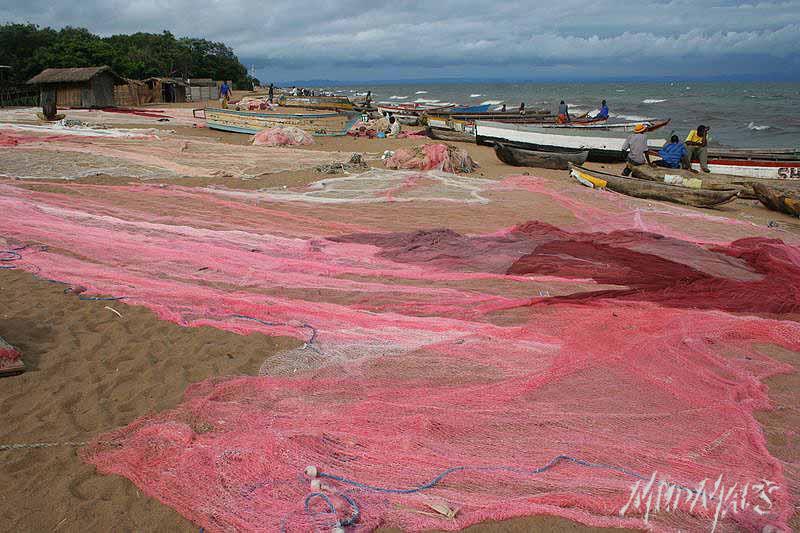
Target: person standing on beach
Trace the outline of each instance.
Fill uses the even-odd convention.
[[[683,164],[685,168],[692,170],[692,161],[695,159],[699,160],[702,171],[706,173],[711,172],[708,168],[708,152],[707,148],[708,140],[709,128],[704,125],[699,125],[696,130],[692,130],[687,137],[685,142],[687,149],[686,155],[684,157]]]
[[[519,107],[519,114],[521,115],[525,115],[526,113],[525,107],[525,103],[523,102],[522,102]]]
[[[274,87],[273,83],[270,83],[268,91],[268,99],[269,103],[273,103],[274,93]]]
[[[507,104],[502,104],[501,112],[504,113],[505,113],[507,108],[506,105]]]
[[[557,119],[557,123],[561,124],[565,124],[571,121],[569,114],[568,106],[563,99],[561,100],[559,106],[558,114]]]
[[[227,108],[227,104],[230,99],[231,93],[231,89],[227,81],[223,81],[222,85],[220,86],[219,93],[219,97],[220,103],[223,108]]]
[[[646,134],[646,128],[644,124],[637,124],[634,128],[634,132],[626,139],[622,147],[622,151],[628,150],[627,160],[627,164],[622,173],[623,177],[631,174],[631,166],[640,166],[645,164],[652,165],[648,153],[648,146]]]

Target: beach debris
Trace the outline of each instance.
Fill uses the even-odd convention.
[[[455,172],[470,173],[478,168],[478,164],[474,162],[466,150],[443,143],[429,143],[419,146],[399,149],[390,157],[383,162],[387,167],[393,169],[401,169],[438,170],[448,172]]]
[[[21,358],[22,356],[21,352],[16,348],[0,337],[0,377],[10,376],[19,374],[25,371],[25,366]]]
[[[334,174],[356,172],[361,172],[366,170],[370,167],[364,160],[362,154],[355,152],[347,162],[336,162],[320,165],[314,168],[316,172],[328,174]]]
[[[115,314],[120,318],[123,318],[121,314],[116,310],[111,307],[107,306],[104,306],[104,308],[108,310],[113,312]]]
[[[278,126],[280,127],[268,128],[259,132],[254,136],[253,145],[262,146],[293,146],[310,145],[314,144],[313,137],[307,132],[299,128],[292,126]]]

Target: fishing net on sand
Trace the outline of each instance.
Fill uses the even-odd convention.
[[[450,175],[379,170],[359,177],[332,178],[295,190],[239,191],[147,186],[54,185],[41,192],[17,183],[0,183],[0,232],[12,240],[50,244],[21,251],[15,266],[63,283],[87,287],[83,294],[117,298],[152,309],[159,317],[189,327],[212,326],[244,334],[255,332],[296,337],[295,349],[266,357],[259,376],[215,378],[189,387],[180,405],[105,434],[80,454],[101,472],[124,475],[145,491],[209,531],[331,531],[337,524],[349,531],[366,531],[385,524],[412,530],[455,530],[480,521],[536,514],[558,515],[596,526],[643,528],[644,504],[629,503],[632,484],[649,480],[654,471],[676,494],[709,496],[706,503],[649,513],[649,527],[658,530],[710,529],[720,496],[694,490],[702,480],[723,478],[727,497],[716,530],[786,528],[797,495],[790,493],[794,458],[774,458],[752,413],[771,406],[763,379],[792,369],[770,356],[771,348],[800,351],[800,251],[795,237],[727,218],[524,176],[493,182]],[[768,506],[754,489],[745,497],[729,487],[771,482]],[[385,192],[399,187],[407,202]]]
[[[313,137],[307,132],[299,128],[292,126],[278,127],[265,129],[257,133],[254,137],[253,144],[259,146],[297,146],[310,145],[314,144]]]
[[[276,147],[264,148],[241,145],[233,145],[175,136],[163,138],[119,138],[99,136],[87,137],[81,136],[49,135],[31,132],[21,133],[0,130],[0,175],[22,178],[50,178],[71,179],[104,173],[113,176],[138,178],[203,177],[220,176],[247,179],[280,172],[314,168],[319,165],[347,161],[351,154]]]
[[[468,152],[464,149],[441,143],[429,143],[421,146],[399,149],[389,158],[385,162],[386,167],[392,169],[399,169],[438,170],[453,173],[470,173],[479,167],[471,158]]]

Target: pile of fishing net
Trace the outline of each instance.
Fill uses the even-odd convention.
[[[278,107],[277,104],[270,103],[267,96],[257,97],[246,96],[237,102],[235,107],[237,110],[260,111],[270,110]]]
[[[280,126],[262,130],[254,136],[253,144],[260,146],[295,146],[310,145],[314,144],[313,137],[307,132],[299,128],[292,126]]]
[[[398,149],[392,156],[385,160],[385,167],[392,169],[400,169],[437,170],[455,173],[470,173],[478,168],[478,164],[472,160],[467,150],[442,143],[429,143],[425,145]]]
[[[594,526],[693,531],[710,530],[721,493],[725,499],[718,531],[785,530],[795,505],[796,455],[778,456],[754,415],[771,407],[767,378],[793,370],[786,360],[800,351],[800,250],[798,237],[747,222],[610,194],[594,195],[570,183],[519,176],[497,181],[432,172],[375,170],[365,175],[327,178],[305,189],[256,191],[169,186],[57,184],[40,191],[15,182],[0,182],[0,232],[16,242],[46,243],[49,247],[22,250],[15,264],[35,275],[150,308],[159,317],[187,327],[211,326],[235,332],[293,336],[295,349],[266,355],[259,375],[209,379],[188,388],[182,402],[170,411],[143,416],[125,427],[100,435],[80,455],[101,472],[122,475],[205,530],[330,531],[338,525],[354,532],[392,525],[411,530],[455,530],[486,520],[540,514],[556,515]],[[662,490],[656,480],[649,495],[681,495],[679,508],[652,512],[644,525],[646,492],[621,515],[637,481],[645,485],[654,473],[671,483]],[[772,483],[767,504],[757,489],[743,495],[741,487]],[[688,505],[705,478],[704,504]],[[776,409],[768,417],[790,421],[792,414]]]
[[[378,132],[384,132],[388,130],[389,126],[388,118],[384,116],[382,117],[365,121],[359,121],[355,122],[348,132],[348,135],[356,137],[365,137],[372,138],[376,136]]]
[[[24,365],[21,359],[21,353],[16,348],[0,337],[0,376],[11,375],[24,371]]]

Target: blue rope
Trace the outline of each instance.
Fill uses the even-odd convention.
[[[283,326],[305,328],[311,330],[311,336],[306,342],[307,345],[311,346],[315,341],[318,335],[317,329],[307,323],[303,323],[299,325],[280,322],[271,322],[259,319],[251,316],[235,314],[230,317],[241,319],[254,321],[263,325],[271,327]]]
[[[0,253],[0,261],[8,262],[12,261],[21,260],[22,256],[15,250],[2,250]]]
[[[571,462],[589,468],[596,468],[616,471],[640,480],[645,480],[649,478],[621,467],[600,463],[593,463],[565,455],[558,455],[542,467],[532,470],[521,469],[513,467],[502,466],[498,467],[474,467],[460,466],[448,468],[428,482],[416,487],[405,489],[379,487],[362,483],[336,475],[320,472],[317,476],[330,479],[368,491],[392,494],[412,494],[433,488],[449,475],[458,472],[471,470],[479,472],[508,472],[526,475],[537,475],[545,472],[553,468],[559,463],[563,461]]]
[[[321,513],[311,511],[310,506],[311,500],[318,498],[322,499],[326,504],[328,508],[328,513],[337,516],[337,521],[335,526],[346,527],[352,525],[357,522],[360,516],[360,510],[353,498],[346,494],[342,493],[335,493],[345,500],[351,507],[352,513],[347,519],[339,520],[336,512],[336,508],[331,500],[326,494],[319,492],[314,492],[307,495],[304,502],[305,512],[312,515],[320,514]]]

